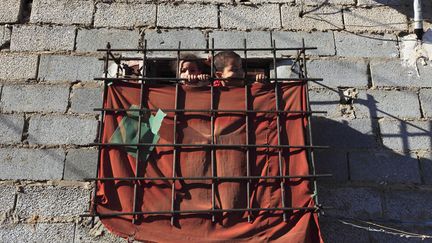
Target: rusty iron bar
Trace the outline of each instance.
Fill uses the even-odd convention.
[[[308,148],[310,159],[310,171],[311,171],[314,176],[316,172],[315,169],[315,162],[314,151],[313,147],[309,148]],[[302,72],[301,72],[303,76],[302,78],[307,78],[308,74],[307,72],[306,51],[304,48],[302,51],[302,55],[303,67]],[[307,117],[307,128],[308,132],[307,134],[309,142],[309,145],[313,146],[312,127],[310,117]],[[309,90],[308,84],[306,81],[305,85],[306,95],[306,101],[307,111],[311,111],[310,98],[308,90]],[[314,192],[313,197],[314,200],[316,205],[319,205],[318,194],[318,189],[316,181],[313,181]],[[304,37],[303,39],[302,37],[302,46],[305,47]]]
[[[213,111],[211,114],[210,112],[211,118],[211,145],[213,145],[211,148],[211,171],[212,177],[216,177],[216,170],[215,153],[215,149],[214,145],[215,145],[214,123],[214,117],[215,113]],[[216,191],[216,183],[214,179],[212,180],[211,191],[211,197],[212,211],[214,212],[216,205],[216,201],[215,197]],[[214,66],[214,59],[215,55],[214,44],[214,40],[212,37],[212,41],[211,43],[212,47],[211,54],[211,77],[214,77],[215,73]],[[211,94],[210,100],[211,98],[211,105],[210,109],[214,111],[214,84],[211,80],[210,84]],[[216,222],[214,213],[213,212],[212,215],[212,222]]]
[[[131,212],[113,213],[109,213],[105,214],[99,213],[97,215],[87,214],[81,214],[80,217],[88,217],[97,216],[101,218],[106,217],[111,217],[129,215],[148,215],[155,214],[159,215],[164,214],[210,214],[227,212],[231,212],[260,211],[284,211],[282,212],[291,211],[311,211],[315,213],[322,209],[317,206],[315,207],[282,207],[260,208],[253,208],[249,209],[245,208],[218,209],[202,210],[179,210],[173,211],[169,210],[163,211],[149,211]]]
[[[247,112],[246,111],[249,110],[249,96],[250,86],[248,82],[245,83],[245,116],[246,130],[246,134],[245,138],[246,140],[246,144],[249,145],[249,130],[250,132],[249,125],[250,125],[249,120],[249,113]],[[251,170],[250,167],[250,151],[248,147],[246,150],[246,173],[247,177],[250,177]],[[250,186],[251,180],[247,180],[246,189],[247,197],[246,195],[247,201],[247,208],[250,209],[251,207],[251,199]],[[244,46],[245,66],[246,73],[247,73],[248,67],[247,46],[247,42],[245,38],[243,41]],[[251,219],[252,211],[248,211],[248,214],[247,219],[250,224],[252,221]]]
[[[113,143],[91,143],[90,146],[101,146],[112,147],[135,146],[141,146],[145,147],[148,146],[171,147],[196,147],[219,148],[273,148],[277,148],[281,149],[286,148],[292,148],[305,149],[309,148],[322,149],[328,149],[330,146],[320,146],[314,145],[316,146],[304,145],[279,145],[257,144],[248,144],[250,145],[244,144],[166,144],[144,143],[125,143],[121,144]]]
[[[211,47],[213,48],[185,48],[180,50],[185,52],[196,51],[209,52],[222,51],[242,51],[245,49],[243,48],[214,48],[214,46]],[[300,50],[304,49],[309,50],[315,50],[318,48],[316,47],[288,47],[284,48],[276,48],[277,51],[296,50]],[[169,49],[169,48],[165,49],[161,48],[150,48],[145,50],[148,52],[158,51],[161,52],[176,52],[180,49],[178,48],[173,48]],[[129,51],[133,52],[137,52],[144,51],[141,49],[133,49],[117,48],[115,49],[110,49],[110,51],[117,52],[125,52]],[[248,51],[270,51],[274,50],[274,48],[249,48]],[[97,51],[103,52],[107,51],[107,49],[97,49]]]
[[[111,61],[139,61],[143,59],[139,57],[126,57],[119,55],[118,57],[112,58],[109,57],[108,60]],[[171,61],[175,60],[175,58],[169,57],[148,57],[147,60],[150,61]],[[181,59],[185,61],[202,60],[206,60],[206,58],[203,58],[199,57],[197,58],[187,58]],[[289,60],[293,59],[291,56],[287,55],[285,56],[277,57],[277,60]],[[263,60],[263,58],[257,57],[249,57],[249,60],[253,60],[255,61],[259,60]],[[98,58],[98,60],[102,61],[105,59],[103,58]]]
[[[271,39],[271,43],[273,48],[273,62],[274,74],[275,78],[277,78],[277,74],[276,53],[276,45],[275,40]],[[276,103],[275,101],[276,110],[280,110],[280,97],[279,93],[280,89],[279,84],[277,81],[275,84],[275,97]],[[277,140],[279,147],[281,144],[281,130],[280,117],[280,113],[277,113],[276,116],[277,122]],[[278,165],[279,175],[283,177],[283,171],[282,154],[282,150],[278,150]],[[281,197],[281,201],[282,207],[285,207],[285,188],[284,184],[285,184],[283,180],[281,180],[280,183]],[[287,222],[288,218],[286,212],[284,212],[283,215],[283,222]]]
[[[316,174],[310,175],[305,175],[271,176],[227,176],[221,177],[213,176],[191,177],[123,177],[101,178],[85,178],[84,181],[104,181],[123,180],[125,181],[142,180],[156,181],[161,180],[161,181],[168,180],[207,180],[230,181],[254,180],[262,180],[285,179],[310,179],[315,180],[315,178],[319,178],[330,177],[333,175],[331,174]]]
[[[99,120],[100,124],[99,123],[98,138],[98,142],[101,143],[103,142],[102,139],[104,125],[105,111],[103,110],[105,106],[105,102],[103,102],[102,107],[102,108]],[[91,209],[93,213],[97,213],[97,195],[98,185],[96,180],[93,195],[92,201],[92,205]],[[104,76],[108,78],[108,64],[109,66],[108,58],[110,51],[111,46],[109,42],[108,42],[106,48],[107,46],[107,50],[105,54],[104,69]],[[98,153],[96,172],[96,178],[100,177],[99,176],[99,169],[101,161],[102,153],[101,149],[99,146]],[[108,87],[107,83],[105,82],[103,87],[103,100],[105,101],[107,97],[107,93]],[[91,222],[92,228],[94,225],[94,217],[92,217]]]
[[[125,81],[129,80],[134,81],[165,81],[169,83],[177,83],[182,81],[186,81],[189,79],[182,78],[160,77],[146,77],[142,76],[144,77],[121,77],[117,78],[99,77],[94,78],[93,80],[98,81],[114,82],[117,81]],[[267,81],[274,81],[279,83],[290,84],[301,84],[304,82],[309,81],[316,82],[323,81],[323,79],[321,78],[270,78],[266,78]],[[221,78],[209,77],[209,81],[220,80],[244,80],[248,82],[251,81],[255,81],[255,80],[243,78],[231,78],[229,79],[225,78]]]
[[[142,115],[143,115],[141,111],[143,109],[144,103],[144,87],[145,81],[143,80],[140,85],[140,110],[138,120],[138,141],[136,142],[140,143],[142,131],[141,127],[142,121]],[[135,169],[135,174],[137,178],[139,175],[140,168],[141,162],[141,155],[140,157],[141,152],[139,147],[137,147],[137,153]],[[138,183],[134,184],[133,204],[133,208],[136,212],[138,205]],[[146,40],[144,45],[143,52],[143,66],[142,73],[143,71],[143,76],[146,76],[146,69],[145,67],[147,50],[147,44]],[[133,224],[137,223],[137,219],[135,216],[132,220]]]
[[[276,113],[299,114],[312,114],[316,113],[325,114],[328,112],[326,111],[305,111],[283,110],[238,110],[216,109],[214,110],[210,109],[160,109],[165,112],[179,112],[184,113],[182,112],[199,113]],[[127,109],[95,108],[94,111],[100,111],[102,110],[110,112],[121,112],[134,111],[151,112],[155,112],[159,110],[159,109],[149,109],[145,108],[141,109],[132,109],[134,108]]]
[[[173,150],[172,174],[174,178],[176,175],[176,167],[177,151],[177,147],[174,147]],[[175,207],[175,182],[174,180],[171,186],[171,211],[174,211]],[[173,119],[173,144],[177,143],[176,137],[177,133],[177,113],[175,113]],[[177,58],[176,63],[176,76],[179,77],[180,69],[179,64],[180,66],[180,53],[181,41],[179,41],[178,46]],[[179,83],[175,83],[175,95],[174,108],[178,110],[178,101]],[[175,215],[173,213],[171,216],[171,226],[174,226],[175,219]]]

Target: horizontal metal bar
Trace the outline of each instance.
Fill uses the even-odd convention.
[[[245,50],[244,48],[183,48],[165,48],[167,49],[161,48],[149,48],[144,50],[148,52],[154,51],[171,52],[183,51],[181,52],[196,51],[203,51],[207,52],[214,51],[240,51],[244,52]],[[286,48],[247,48],[246,50],[249,51],[272,51],[277,50],[275,51],[297,50],[315,50],[318,48],[316,47],[288,47]],[[141,49],[137,48],[133,49],[120,48],[116,49],[114,48],[112,49],[97,49],[97,51],[106,52],[106,51],[121,52],[129,52],[127,51],[136,52],[142,51],[145,49],[141,48]]]
[[[110,78],[98,77],[93,79],[93,80],[98,81],[118,81],[133,80],[138,81],[136,80],[149,81],[166,81],[176,83],[179,81],[186,81],[189,79],[181,78],[159,77],[130,77],[114,78]],[[270,81],[274,81],[279,82],[277,81],[289,82],[310,81],[323,81],[323,78],[268,78],[264,80]],[[240,78],[232,78],[228,79],[226,78],[209,78],[209,80],[248,80],[250,79]]]
[[[316,113],[325,114],[328,112],[326,111],[303,111],[287,110],[289,111],[281,110],[276,111],[274,110],[235,110],[213,109],[215,110],[207,109],[161,109],[162,111],[167,112],[175,112],[208,113],[217,113],[221,112],[230,113],[282,113],[305,114],[311,114]],[[103,108],[95,108],[92,110],[97,111],[120,112],[134,111],[151,112],[155,112],[159,110],[160,109],[149,109],[145,108],[141,109],[125,109]]]
[[[317,174],[313,175],[279,176],[234,176],[214,177],[210,176],[198,177],[125,177],[113,178],[115,177],[109,178],[84,178],[84,181],[106,181],[121,180],[125,181],[146,180],[154,180],[152,181],[159,180],[217,180],[221,181],[238,180],[250,180],[273,179],[288,179],[301,178],[305,179],[325,177],[331,177],[333,174]]]
[[[144,59],[141,57],[131,57],[117,56],[119,57],[112,58],[108,58],[108,61],[141,61]],[[176,58],[172,57],[149,57],[145,60],[150,61],[176,61]],[[264,57],[251,57],[253,58],[248,57],[248,61],[265,61],[270,62],[270,60],[269,60]],[[277,57],[276,59],[277,61],[286,60],[294,60],[295,58],[288,55],[283,55],[285,56]],[[183,61],[187,61],[206,60],[207,58],[198,57],[196,58],[187,58],[181,60]],[[98,60],[103,61],[106,59],[104,58],[98,58]]]
[[[152,211],[132,212],[128,212],[114,213],[104,214],[100,213],[92,214],[83,214],[79,216],[84,217],[91,217],[95,216],[104,217],[112,217],[126,215],[137,215],[160,214],[185,214],[189,213],[202,214],[207,214],[227,212],[234,212],[257,211],[311,211],[316,212],[320,210],[320,207],[275,207],[273,208],[248,208],[230,209],[196,210],[180,210]]]
[[[249,147],[254,148],[295,148],[304,149],[308,148],[317,149],[329,149],[329,146],[319,146],[297,145],[278,145],[256,144],[165,144],[143,143],[125,143],[121,144],[113,143],[91,143],[90,146],[101,146],[112,147],[135,146],[139,146],[148,147],[152,146],[161,147],[206,147],[213,148],[211,147],[221,148],[245,148]]]

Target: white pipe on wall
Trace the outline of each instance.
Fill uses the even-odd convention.
[[[423,27],[422,5],[422,4],[421,0],[414,0],[414,32],[417,36],[417,38],[421,40],[424,32]]]

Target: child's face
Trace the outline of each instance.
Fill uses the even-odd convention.
[[[219,76],[222,78],[244,78],[244,72],[243,70],[241,61],[233,58],[230,58],[226,60],[224,69],[223,70],[220,74]]]
[[[180,64],[179,70],[179,74],[180,78],[188,78],[188,75],[196,75],[201,74],[201,72],[198,67],[198,66],[195,62],[191,62],[185,61]]]

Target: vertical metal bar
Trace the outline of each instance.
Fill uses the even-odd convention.
[[[141,79],[140,92],[140,108],[138,120],[138,141],[136,142],[140,143],[142,130],[141,131],[142,117],[142,113],[144,98],[144,87],[145,81]],[[138,192],[138,185],[139,181],[135,179],[134,184],[134,188],[133,207],[133,211],[136,212],[138,211],[138,200],[137,196]],[[147,46],[147,42],[145,39],[144,43],[143,54],[143,65],[142,76],[146,78],[146,70]],[[139,177],[140,166],[141,162],[140,153],[140,148],[141,147],[137,146],[137,154],[135,172],[135,177]],[[138,215],[134,215],[132,221],[133,225],[134,224],[138,221],[137,220]]]
[[[173,148],[173,152],[172,173],[172,177],[176,177],[176,164],[177,152],[177,148],[175,145]],[[177,112],[174,112],[173,123],[173,144],[176,144],[177,140],[176,138],[177,130]],[[175,209],[175,185],[176,181],[174,180],[173,179],[172,185],[171,192],[172,190],[171,197],[171,211],[173,212]],[[181,41],[179,41],[177,53],[176,68],[176,74],[177,78],[179,78],[180,52],[181,45]],[[178,108],[178,98],[179,82],[176,82],[175,87],[175,104],[174,104],[176,111]],[[175,216],[173,213],[171,216],[171,223],[172,227],[174,224]]]
[[[299,73],[303,73],[304,78],[307,78],[308,74],[307,73],[306,61],[305,48],[304,50],[305,46],[304,38],[302,38],[302,56],[303,72],[299,72]],[[313,175],[317,174],[316,173],[315,168],[314,151],[312,147],[308,148],[308,149],[310,156],[310,169]],[[312,134],[312,130],[310,118],[310,115],[305,114],[307,117],[308,135],[309,145],[313,147]],[[305,85],[306,99],[306,107],[307,111],[311,111],[310,103],[309,90],[309,86],[307,80],[304,85]],[[314,194],[314,198],[316,205],[318,205],[317,184],[316,178],[313,178]]]
[[[245,110],[249,110],[249,90],[250,88],[248,80],[246,79],[245,86]],[[248,146],[246,149],[246,171],[247,177],[249,177],[251,173],[250,172],[250,151]],[[249,125],[249,113],[245,112],[246,134],[246,144],[249,145],[249,130],[250,132]],[[251,180],[249,179],[247,182],[247,209],[251,209],[250,199],[251,201],[250,186]],[[246,75],[247,73],[248,68],[247,49],[247,42],[245,38],[244,40],[244,47],[245,65],[245,69]],[[248,221],[250,224],[251,220],[251,211],[248,211]],[[247,79],[247,75],[246,76]]]
[[[104,124],[105,113],[106,113],[104,109],[105,107],[105,103],[107,96],[107,90],[108,86],[107,81],[104,81],[103,95],[103,99],[102,108],[99,120],[100,124],[99,125],[98,138],[98,142],[100,143],[104,142],[102,140]],[[93,214],[91,221],[92,227],[94,226],[94,222],[95,216],[94,216],[97,212],[97,200],[96,200],[99,181],[95,181],[95,185],[93,194],[92,205],[92,216]],[[107,50],[105,54],[104,67],[104,77],[107,78],[108,76],[109,57],[111,46],[109,42],[108,42],[106,46]],[[99,169],[101,161],[102,149],[102,147],[98,147],[98,155],[96,171],[96,178],[99,178]]]
[[[280,110],[280,96],[279,92],[280,92],[279,82],[275,80],[275,88],[276,110]],[[277,58],[276,51],[276,45],[275,40],[272,40],[273,56],[273,61],[274,75],[277,80],[277,73],[276,56]],[[281,148],[279,148],[278,151],[278,159],[279,175],[283,177],[283,175],[282,152]],[[281,145],[281,132],[280,117],[280,113],[277,113],[277,135],[278,145]],[[285,192],[284,181],[282,178],[280,182],[281,194],[281,200],[282,206],[284,209],[285,205]],[[283,213],[283,219],[286,223],[287,219],[287,214],[285,210]]]
[[[210,89],[211,87],[211,111],[212,109],[211,116],[211,144],[213,145],[215,144],[214,123],[214,92],[213,79],[212,79]],[[211,197],[212,203],[212,222],[215,222],[215,217],[214,210],[216,205],[215,204],[215,181],[216,180],[212,179],[212,199]],[[215,153],[215,147],[211,146],[211,163],[212,177],[216,177]],[[213,78],[214,77],[214,55],[215,57],[214,48],[214,38],[212,38],[211,55],[212,55],[211,62],[211,77]]]

